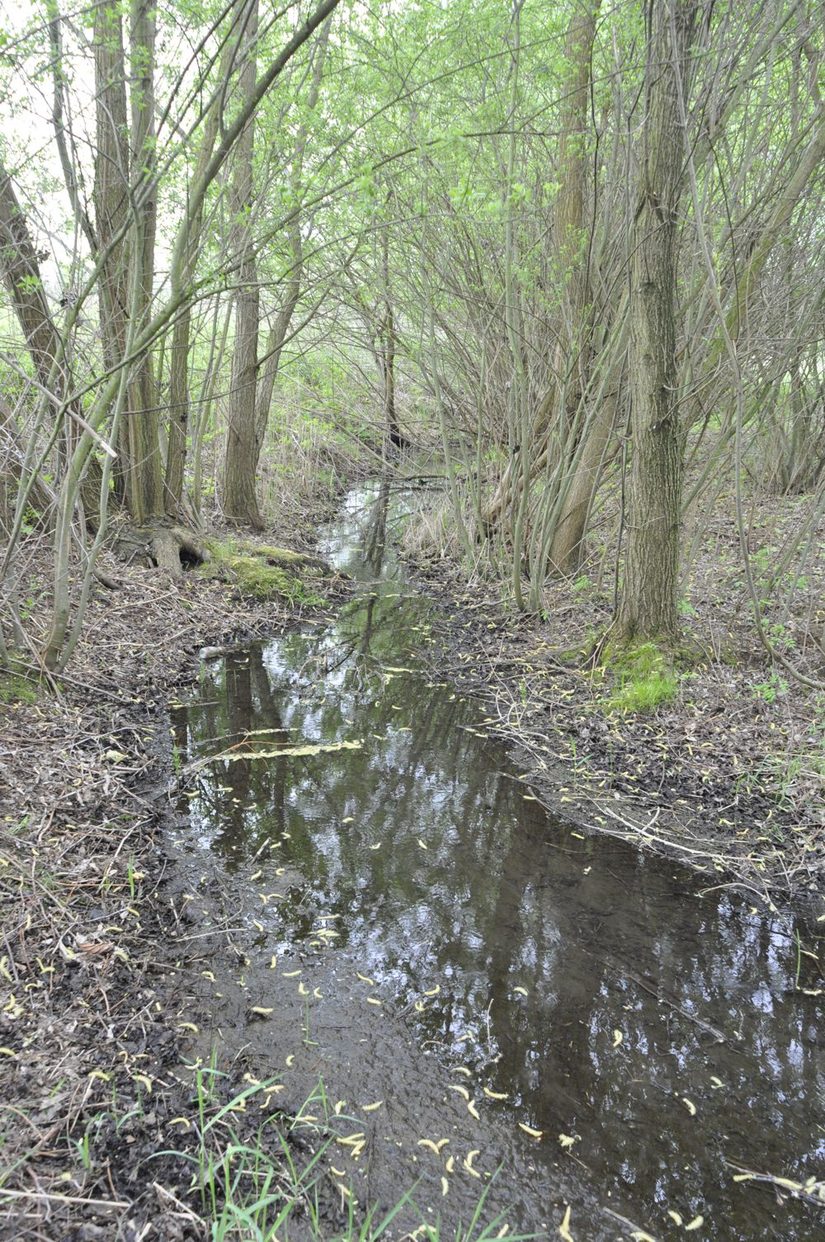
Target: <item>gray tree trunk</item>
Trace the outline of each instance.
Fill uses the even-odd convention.
[[[683,464],[683,443],[676,389],[677,371],[675,352],[678,212],[684,178],[685,140],[679,120],[679,84],[686,95],[687,59],[695,28],[699,0],[649,0],[646,12],[647,39],[645,103],[635,224],[631,234],[629,379],[631,399],[632,464],[627,507],[627,541],[617,621],[621,638],[670,638],[678,629],[677,595]]]
[[[262,441],[259,437],[256,414],[260,296],[251,216],[253,199],[254,113],[243,129],[235,148],[231,195],[232,235],[231,249],[238,286],[235,296],[235,330],[228,409],[228,423],[224,470],[222,508],[227,517],[257,529],[264,525],[257,502],[256,476]],[[238,0],[239,21],[243,24],[245,49],[238,81],[241,107],[253,96],[256,79],[256,42],[258,25],[258,0]]]

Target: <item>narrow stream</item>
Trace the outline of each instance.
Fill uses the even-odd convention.
[[[800,1182],[823,1175],[823,1060],[818,1054],[819,981],[812,956],[814,929],[767,917],[725,887],[699,900],[693,875],[608,838],[584,836],[547,813],[531,795],[500,743],[485,736],[484,711],[426,673],[430,613],[427,602],[409,588],[392,550],[393,527],[405,509],[378,487],[353,492],[322,551],[362,585],[335,622],[207,660],[192,700],[174,711],[175,742],[189,775],[179,847],[193,876],[218,875],[236,927],[247,931],[247,962],[235,978],[219,978],[209,1037],[243,1054],[258,1076],[277,1075],[291,1107],[321,1079],[326,1093],[310,1114],[335,1112],[354,1141],[336,1146],[330,1177],[352,1195],[388,1208],[414,1183],[413,1208],[398,1221],[441,1220],[447,1236],[470,1217],[486,1185],[485,1219],[507,1205],[512,1229],[555,1236],[569,1206],[568,1230],[574,1239],[630,1238],[638,1228],[657,1238],[692,1238],[808,1242],[824,1227],[820,1209],[743,1175],[744,1170]]]

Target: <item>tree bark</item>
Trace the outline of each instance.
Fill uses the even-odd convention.
[[[682,496],[683,446],[677,397],[676,324],[677,229],[685,153],[684,135],[679,119],[679,93],[687,97],[687,59],[695,28],[699,0],[649,0],[646,11],[647,45],[645,76],[645,107],[635,221],[631,236],[629,381],[631,401],[632,462],[627,511],[627,542],[617,620],[620,638],[672,638],[678,630],[677,597],[680,517]]]
[[[149,320],[153,291],[156,220],[154,89],[155,32],[156,12],[151,0],[133,0],[130,25],[131,193],[133,218],[129,238],[130,313],[140,333]],[[158,422],[159,412],[152,356],[148,349],[135,364],[128,388],[126,417],[130,452],[127,464],[127,503],[132,517],[137,524],[163,515],[162,470]]]
[[[238,284],[235,300],[235,331],[231,373],[222,503],[224,514],[229,518],[257,529],[265,526],[257,502],[256,477],[261,445],[258,435],[256,408],[260,295],[252,220],[253,202],[253,165],[255,121],[252,113],[239,138],[235,150],[231,195],[232,235],[231,248]],[[243,27],[245,46],[238,84],[242,107],[253,97],[256,78],[256,44],[258,24],[258,0],[238,0],[239,21]]]

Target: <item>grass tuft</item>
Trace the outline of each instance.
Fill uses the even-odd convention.
[[[638,713],[652,711],[675,698],[678,691],[679,679],[674,669],[671,654],[652,641],[619,645],[611,644],[606,648],[602,666],[605,672],[614,678],[612,691],[602,702],[607,713]]]

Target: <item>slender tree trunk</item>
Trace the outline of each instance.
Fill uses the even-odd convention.
[[[129,151],[125,63],[121,11],[119,5],[104,2],[95,9],[93,42],[95,69],[96,147],[93,194],[97,243],[103,259],[98,286],[98,312],[105,369],[116,369],[125,357],[128,311],[128,261],[126,239],[128,223]],[[129,460],[131,455],[129,420],[122,420],[118,446],[120,458],[115,471],[115,489],[120,500],[127,501]]]
[[[403,439],[398,422],[396,406],[396,374],[395,370],[396,340],[395,318],[390,280],[389,257],[389,224],[382,229],[382,278],[384,302],[384,314],[379,332],[381,371],[383,387],[384,453],[385,458],[396,452],[402,445]]]
[[[131,163],[132,173],[132,226],[130,232],[130,314],[141,332],[149,320],[153,291],[156,221],[154,93],[154,63],[156,11],[151,0],[132,0],[130,46]],[[130,454],[127,466],[127,505],[137,525],[163,516],[162,467],[159,439],[159,413],[152,355],[148,349],[136,364],[129,383],[126,416]]]
[[[318,102],[332,19],[328,19],[320,29],[313,57],[312,77],[304,115],[298,126],[292,165],[291,181],[294,209],[288,224],[288,238],[291,263],[282,303],[267,338],[263,356],[259,361],[259,382],[256,403],[256,434],[258,445],[262,447],[266,434],[274,389],[279,370],[283,349],[301,293],[304,261],[301,206],[305,191],[303,181],[304,158],[310,123]]]
[[[189,364],[192,319],[191,302],[187,299],[173,326],[170,365],[170,410],[164,489],[166,513],[173,518],[179,517],[182,509],[190,411]],[[221,96],[217,96],[208,112],[193,176],[193,185],[199,184],[212,156],[221,120]],[[187,238],[187,251],[183,262],[182,283],[189,289],[194,278],[200,249],[203,224],[203,201],[195,203]],[[221,81],[228,77],[237,40],[227,38],[221,60]]]
[[[232,250],[238,284],[235,296],[235,330],[223,485],[222,508],[227,517],[260,530],[264,525],[257,502],[256,477],[261,445],[258,435],[256,408],[260,298],[252,219],[253,191],[254,115],[249,118],[238,140],[235,151],[231,196],[232,230]],[[242,106],[253,96],[256,78],[256,44],[258,24],[258,0],[238,0],[239,20],[244,23],[245,49],[238,85]]]
[[[670,638],[678,629],[677,599],[679,538],[682,491],[683,443],[676,389],[677,371],[675,355],[678,210],[684,178],[685,140],[679,118],[679,78],[686,98],[687,58],[694,32],[699,0],[649,0],[646,12],[647,40],[644,118],[635,222],[631,236],[629,377],[631,401],[632,460],[627,513],[627,544],[617,621],[621,638]]]

